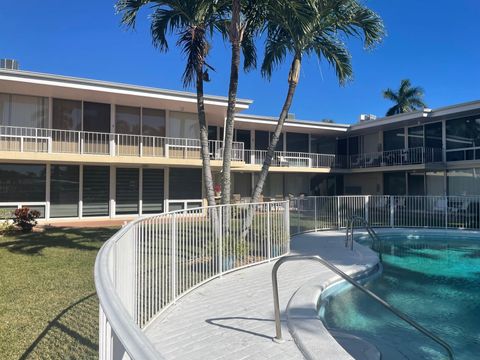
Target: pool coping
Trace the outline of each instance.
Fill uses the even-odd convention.
[[[329,359],[342,360],[355,360],[337,341],[326,327],[318,314],[318,310],[319,300],[324,293],[333,287],[346,281],[332,273],[332,276],[325,281],[320,277],[314,278],[303,284],[293,295],[290,299],[286,309],[287,326],[291,335],[297,346],[306,359],[319,360]],[[381,271],[380,261],[377,255],[371,249],[355,242],[355,251],[357,251],[363,260],[367,259],[372,261],[367,262],[362,265],[357,265],[343,272],[355,279],[373,276]],[[378,350],[374,347],[364,349],[370,356]],[[362,234],[366,233],[362,231],[356,232]]]

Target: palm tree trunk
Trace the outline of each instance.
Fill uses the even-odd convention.
[[[288,115],[292,102],[298,81],[301,65],[301,55],[296,55],[293,60],[290,69],[288,81],[289,85],[287,95],[275,129],[274,133],[267,151],[267,154],[265,159],[256,185],[252,195],[252,202],[257,203],[262,192],[266,180],[273,156],[283,128],[284,123]]]
[[[215,200],[213,180],[210,164],[210,155],[208,137],[208,129],[206,121],[204,100],[203,77],[203,66],[199,64],[196,68],[196,79],[197,101],[197,107],[200,132],[201,154],[204,184],[206,192],[208,205],[213,207],[215,204]]]
[[[228,104],[226,121],[225,126],[225,134],[223,142],[223,154],[222,177],[222,204],[227,204],[230,202],[231,194],[231,163],[232,147],[234,132],[234,120],[238,83],[240,60],[240,50],[241,36],[242,38],[240,27],[240,0],[232,0],[232,19],[230,28],[231,56],[231,66],[229,87],[228,96]]]

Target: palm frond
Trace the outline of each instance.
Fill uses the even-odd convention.
[[[344,43],[337,39],[327,34],[316,39],[313,48],[318,57],[321,59],[322,57],[326,59],[330,65],[334,67],[338,79],[340,84],[344,84],[353,77],[353,71],[351,61],[351,56]]]
[[[118,0],[115,6],[115,10],[116,14],[122,14],[121,23],[127,27],[135,28],[136,20],[138,12],[143,6],[151,2],[151,0]]]

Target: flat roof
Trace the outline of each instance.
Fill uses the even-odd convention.
[[[100,88],[106,91],[116,91],[120,90],[124,92],[131,92],[131,95],[154,95],[183,98],[187,100],[196,100],[196,93],[184,91],[171,90],[152,87],[132,85],[123,83],[98,80],[43,73],[20,70],[10,70],[0,69],[0,80],[20,80],[41,82],[46,85],[49,83],[59,83],[64,86],[86,86]],[[212,103],[221,103],[227,105],[229,99],[223,96],[205,95],[205,101]],[[246,109],[254,101],[249,99],[237,99],[237,107],[241,109]]]

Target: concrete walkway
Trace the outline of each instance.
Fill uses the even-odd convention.
[[[304,357],[289,333],[285,321],[283,321],[283,332],[286,342],[281,344],[273,343],[274,327],[273,302],[271,280],[272,262],[231,273],[208,283],[184,297],[173,307],[150,325],[145,333],[165,359],[230,359],[303,359]],[[364,270],[377,262],[377,256],[368,249],[357,245],[353,253],[343,246],[344,233],[330,231],[301,235],[292,239],[292,253],[319,255],[351,274]],[[292,296],[298,288],[310,280],[329,282],[334,274],[317,263],[304,261],[286,263],[279,269],[279,282],[281,311],[285,314],[285,309]],[[334,347],[339,348],[337,344],[333,342]],[[346,357],[342,354],[338,359]]]

